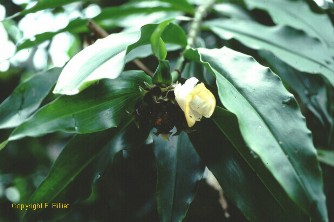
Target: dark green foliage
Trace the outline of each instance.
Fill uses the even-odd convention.
[[[9,1],[2,3],[10,15],[2,23],[8,34],[8,40],[15,43],[17,51],[28,49],[31,57],[20,63],[11,62],[11,67],[0,75],[1,98],[7,97],[0,105],[0,221],[105,221],[128,222],[137,221],[187,222],[208,221],[301,222],[308,221],[325,222],[334,221],[333,177],[334,153],[334,29],[331,9],[319,8],[312,0],[273,0],[266,2],[254,0],[225,1],[221,2],[176,0],[134,1],[127,0],[111,1],[82,1],[44,0],[29,8],[19,8]],[[35,12],[61,16],[68,4],[76,2],[82,12],[94,4],[102,9],[92,19],[97,27],[87,26],[88,19],[83,17],[74,19],[60,29],[35,34],[34,38],[23,39],[18,22],[25,16],[31,16]],[[184,84],[190,77],[195,77],[213,93],[217,105],[212,117],[199,119],[211,98],[191,89],[179,97],[174,91],[177,84]],[[51,47],[58,34],[67,32],[75,40],[66,53],[72,58],[62,67],[46,69],[53,66]],[[47,68],[37,74],[33,64],[37,50],[44,50],[47,56]],[[15,204],[38,204],[44,204],[42,209],[21,211]],[[184,113],[195,115],[197,122],[192,128],[188,126]],[[206,177],[212,173],[217,180],[217,185]],[[79,53],[74,49],[83,46]],[[58,207],[69,204],[68,208]]]

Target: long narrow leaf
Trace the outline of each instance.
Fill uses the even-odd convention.
[[[78,93],[98,80],[104,78],[114,79],[120,75],[126,62],[126,55],[131,53],[137,48],[150,44],[150,38],[155,29],[158,25],[155,24],[151,25],[146,25],[141,28],[141,31],[127,32],[122,32],[117,34],[113,34],[103,39],[101,39],[92,45],[84,49],[72,58],[64,68],[58,80],[54,93],[73,95]],[[167,43],[184,46],[186,41],[186,37],[183,30],[177,25],[170,23],[165,29],[162,35],[162,39]],[[148,55],[153,53],[150,51],[144,51],[142,50],[136,53],[136,56]]]
[[[326,84],[320,77],[299,72],[299,71],[291,67],[286,64],[269,52],[260,51],[259,54],[269,64],[270,68],[276,72],[288,86],[296,92],[300,100],[319,120],[323,126],[328,127],[334,124],[331,116],[328,109],[327,104],[328,104]]]
[[[310,38],[304,33],[288,27],[283,27],[279,26],[275,27],[268,27],[251,21],[231,19],[223,20],[215,20],[204,23],[206,27],[210,28],[214,32],[223,39],[235,38],[247,46],[256,49],[262,49],[270,51],[286,63],[299,70],[313,74],[320,74],[327,78],[327,79],[334,87],[334,54],[329,50],[320,42],[316,39]]]
[[[81,0],[38,0],[35,5],[29,8],[22,11],[11,16],[9,17],[12,18],[17,16],[21,16],[36,12],[47,9],[53,9],[53,8],[76,2]]]
[[[178,136],[173,136],[167,141],[158,136],[154,136],[154,151],[156,158],[158,174],[157,191],[157,200],[158,210],[162,222],[172,222],[181,221],[185,216],[189,206],[195,195],[197,186],[203,175],[204,169],[204,165],[202,165],[199,157],[191,143],[186,133],[182,133]]]
[[[75,96],[63,96],[50,103],[43,107],[29,119],[14,130],[10,136],[9,140],[16,140],[26,136],[34,137],[57,131],[62,131],[74,133],[90,133],[118,126],[123,119],[132,114],[134,110],[134,106],[142,96],[139,88],[144,85],[144,82],[150,83],[150,79],[146,74],[141,71],[127,71],[120,77],[114,80],[103,80],[80,94]]]
[[[255,0],[246,0],[245,2],[250,10],[251,9],[257,8],[265,10],[270,14],[276,24],[290,26],[297,29],[305,31],[309,35],[317,38],[323,42],[326,46],[332,48],[334,51],[334,43],[333,39],[334,33],[334,27],[332,24],[330,19],[327,14],[321,14],[313,12],[309,7],[306,1],[299,0],[295,1],[283,0],[272,0],[268,1],[264,4],[263,2]]]
[[[227,48],[220,49],[209,49],[189,50],[186,54],[187,58],[203,63],[215,76],[220,100],[226,108],[237,116],[239,122],[240,130],[250,152],[254,153],[258,161],[262,162],[276,179],[291,199],[313,219],[319,221],[327,221],[327,212],[323,190],[322,178],[319,165],[316,156],[316,151],[313,145],[310,131],[306,127],[305,121],[294,98],[283,86],[279,78],[267,68],[260,65],[251,57]]]
[[[268,221],[277,222],[288,221],[286,222],[305,221],[308,219],[306,215],[302,213],[284,192],[284,190],[278,186],[272,175],[266,173],[266,167],[259,163],[252,155],[249,151],[240,133],[236,116],[227,111],[221,109],[215,111],[214,117],[215,124],[210,120],[204,120],[197,125],[196,131],[189,134],[190,138],[201,158],[217,179],[224,191],[224,195],[237,206],[249,221],[267,222]],[[259,167],[255,174],[253,163]],[[216,126],[222,126],[227,131],[223,131]],[[222,133],[229,132],[226,136]],[[266,178],[266,183],[262,180]],[[235,216],[231,214],[231,219]],[[263,174],[267,176],[262,178]]]
[[[58,94],[73,95],[78,93],[82,90],[86,88],[91,84],[96,81],[103,78],[115,79],[123,70],[127,46],[136,42],[139,38],[139,32],[120,32],[122,33],[113,34],[103,39],[98,40],[93,44],[84,49],[74,56],[65,66],[58,80],[55,88],[53,92]]]
[[[130,123],[131,121],[124,122],[122,127],[118,128],[86,135],[77,135],[67,144],[52,167],[48,175],[30,198],[29,203],[39,203],[48,204],[48,207],[44,207],[38,211],[27,211],[24,217],[24,221],[35,221],[51,214],[55,215],[50,211],[54,211],[54,207],[51,203],[56,203],[60,201],[64,204],[68,203],[72,204],[78,200],[78,197],[87,197],[91,191],[92,182],[93,182],[95,174],[97,162],[104,156],[112,159],[115,153],[116,153],[121,149],[128,148],[123,146],[119,146],[120,144],[124,145],[123,140],[123,133]],[[68,212],[73,207],[72,205],[61,211]],[[87,184],[79,184],[84,182]],[[44,213],[45,211],[49,213]]]
[[[4,101],[0,105],[0,129],[16,127],[24,121],[38,108],[42,101],[48,94],[52,88],[55,84],[61,70],[60,68],[54,68],[42,73],[38,74],[18,85],[10,96]]]

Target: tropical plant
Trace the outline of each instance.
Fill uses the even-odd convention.
[[[0,165],[0,181],[2,188],[15,187],[21,192],[20,200],[3,202],[15,216],[3,216],[2,221],[20,217],[24,221],[152,221],[324,221],[334,221],[333,176],[334,156],[334,107],[333,103],[334,69],[334,33],[332,3],[328,2],[328,8],[321,8],[310,0],[272,0],[268,1],[246,0],[230,1],[159,0],[153,1],[120,1],[105,7],[104,1],[96,1],[101,7],[101,11],[90,19],[82,18],[70,20],[66,26],[58,30],[40,33],[29,39],[12,38],[18,50],[34,49],[64,32],[75,37],[76,47],[85,46],[62,67],[54,67],[50,61],[47,69],[23,79],[0,105],[1,150],[0,161],[10,166]],[[210,198],[218,203],[218,196],[199,199],[207,194],[202,192],[203,181],[208,173],[215,176],[223,192],[221,198],[226,198],[230,218],[201,211]],[[68,4],[76,1],[44,0],[1,21],[9,33],[19,32],[16,23],[21,17],[45,10],[52,10],[55,15]],[[37,163],[27,176],[22,168],[28,163],[22,161],[17,173],[10,170],[21,160],[10,151],[25,150]],[[54,144],[62,149],[53,162],[45,152]],[[6,72],[8,76],[28,69],[13,66]],[[50,168],[47,175],[38,167]],[[39,203],[44,203],[39,209],[32,209]],[[80,1],[84,8],[89,1]],[[19,210],[21,202],[24,210]]]

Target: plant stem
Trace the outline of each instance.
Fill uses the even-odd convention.
[[[215,0],[208,0],[207,2],[197,7],[193,20],[193,21],[190,26],[190,27],[187,40],[187,44],[186,49],[188,49],[194,46],[196,38],[199,32],[200,26],[203,19],[206,15],[208,11],[213,5],[215,2]]]
[[[204,4],[200,5],[196,10],[194,17],[189,29],[187,40],[187,44],[185,50],[181,53],[180,57],[177,62],[175,67],[175,71],[172,72],[172,77],[174,83],[177,79],[178,79],[182,69],[185,64],[184,52],[188,49],[194,47],[196,38],[199,32],[201,23],[203,19],[206,15],[208,11],[213,5],[215,2],[215,0],[207,0]]]

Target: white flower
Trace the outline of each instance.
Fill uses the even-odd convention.
[[[175,97],[178,104],[183,111],[184,111],[188,126],[191,127],[195,124],[196,121],[200,121],[203,116],[209,118],[213,113],[216,105],[216,101],[214,95],[207,89],[203,83],[196,85],[199,81],[196,77],[192,77],[186,81],[183,85],[179,83],[175,86],[174,91]]]

